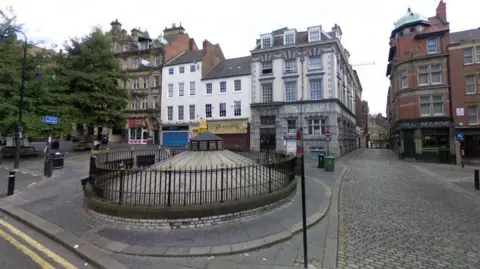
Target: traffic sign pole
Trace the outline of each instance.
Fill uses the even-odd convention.
[[[302,133],[300,129],[298,129],[296,137],[297,141],[297,155],[300,159],[301,184],[301,188],[302,192],[301,191],[302,207],[302,217],[303,239],[304,262],[304,268],[308,268],[308,254],[307,239],[306,204],[306,196],[305,177],[304,154],[303,149],[303,145],[302,140],[303,142]]]

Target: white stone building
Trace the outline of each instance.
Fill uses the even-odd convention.
[[[294,153],[296,149],[295,133],[300,127],[303,131],[305,151],[307,155],[310,150],[323,149],[329,151],[330,155],[340,156],[358,147],[355,125],[355,94],[356,88],[355,75],[349,61],[349,53],[341,44],[342,30],[336,25],[329,31],[324,31],[321,26],[309,27],[306,31],[284,28],[262,35],[251,52],[252,56],[251,145],[252,150],[280,150]],[[332,136],[327,139],[328,131]]]

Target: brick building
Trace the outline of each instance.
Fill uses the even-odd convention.
[[[449,48],[450,62],[451,98],[453,115],[456,132],[464,134],[464,141],[462,145],[466,159],[476,158],[480,158],[480,119],[479,115],[480,109],[480,28],[470,30],[452,33],[450,35],[450,44]],[[456,141],[457,156],[460,156],[460,144]],[[457,157],[457,163],[459,163],[459,157]]]
[[[408,9],[408,13],[397,21],[390,37],[390,48],[388,57],[387,74],[390,78],[389,111],[389,119],[391,123],[390,135],[401,158],[411,158],[424,161],[452,163],[455,159],[454,133],[449,92],[448,61],[448,46],[450,42],[449,29],[449,23],[447,22],[446,5],[445,1],[439,1],[435,16],[425,17]]]

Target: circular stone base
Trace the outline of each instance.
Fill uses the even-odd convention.
[[[293,198],[296,192],[292,192],[292,194],[285,198],[276,202],[261,207],[228,214],[204,217],[200,218],[176,219],[138,219],[119,217],[109,215],[96,212],[92,210],[88,210],[88,213],[93,220],[112,226],[118,226],[124,228],[140,230],[158,230],[190,228],[203,227],[226,223],[231,221],[244,220],[248,219],[278,208],[287,203]]]

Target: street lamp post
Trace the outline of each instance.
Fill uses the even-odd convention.
[[[18,169],[20,160],[20,150],[21,146],[20,139],[22,139],[23,128],[22,123],[22,117],[24,106],[24,97],[25,81],[27,61],[27,51],[28,41],[27,37],[24,32],[18,29],[12,29],[12,31],[15,32],[20,33],[24,38],[23,63],[22,64],[21,84],[20,91],[20,102],[19,107],[18,118],[17,129],[15,134],[16,146],[14,169]]]

